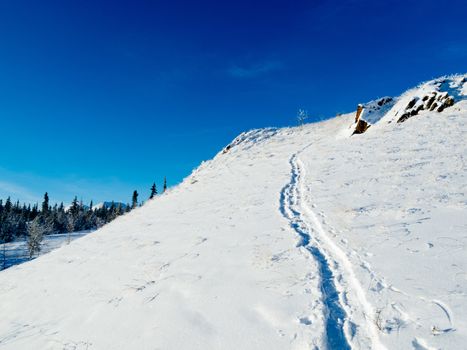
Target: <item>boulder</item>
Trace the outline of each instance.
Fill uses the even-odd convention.
[[[445,108],[452,106],[454,104],[454,100],[453,97],[449,96],[443,102],[438,108],[437,110],[438,112],[442,112]]]
[[[413,108],[413,107],[417,101],[417,98],[414,97],[408,104],[406,107],[406,110]]]
[[[355,127],[355,129],[352,135],[357,134],[361,134],[365,132],[370,126],[365,120],[361,119],[359,119]]]

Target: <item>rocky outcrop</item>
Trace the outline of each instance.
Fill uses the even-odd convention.
[[[379,120],[394,104],[394,99],[391,97],[386,97],[373,101],[372,101],[364,105],[360,104],[358,105],[355,117],[354,128],[352,135],[357,134],[361,134],[365,132],[371,125]]]
[[[356,124],[355,129],[352,135],[357,134],[361,134],[365,132],[370,126],[371,125],[364,120],[360,118]]]
[[[453,110],[457,106],[467,102],[467,74],[462,74],[443,77],[423,83],[397,97],[383,97],[363,104],[359,104],[355,112],[351,117],[351,125],[347,127],[346,134],[349,136],[366,132],[370,126],[380,124],[402,123],[415,116],[425,114],[442,113],[454,105]]]
[[[407,105],[403,113],[396,122],[401,123],[414,116],[420,114],[418,113],[424,110],[429,111],[433,111],[442,112],[446,108],[454,105],[454,98],[446,92],[433,91],[429,94],[424,96],[421,99],[417,97],[412,98]]]

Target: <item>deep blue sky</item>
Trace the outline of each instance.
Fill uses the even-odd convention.
[[[2,147],[0,153],[0,198],[9,195],[22,201],[39,201],[44,191],[48,191],[52,201],[70,201],[75,194],[86,201],[118,200],[129,201],[133,190],[138,189],[145,198],[153,181],[160,185],[165,174],[172,185],[178,182],[203,160],[210,158],[241,131],[257,127],[294,125],[297,109],[304,108],[316,119],[332,116],[339,112],[350,111],[359,103],[384,95],[396,95],[419,82],[441,75],[467,71],[467,6],[464,1],[381,1],[371,0],[311,1],[175,1],[72,1],[50,1],[0,0],[0,124]]]

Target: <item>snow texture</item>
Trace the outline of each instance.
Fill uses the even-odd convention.
[[[48,254],[0,272],[0,349],[438,349],[463,349],[467,343],[467,276],[466,124],[465,76],[453,76],[422,84],[385,104],[384,111],[375,107],[371,127],[364,134],[350,136],[355,113],[298,128],[261,129],[242,134],[212,160],[205,162],[178,186],[96,231]],[[452,94],[455,89],[455,103],[440,112],[424,110],[400,123],[396,121],[411,100],[436,92]]]

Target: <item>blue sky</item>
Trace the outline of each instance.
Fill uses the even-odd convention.
[[[203,160],[210,158],[240,132],[251,128],[294,125],[297,109],[304,108],[316,120],[354,109],[357,104],[380,96],[398,94],[421,81],[442,75],[467,71],[467,6],[464,1],[383,1],[351,0],[329,1],[140,1],[49,1],[1,0],[0,5],[0,127],[2,138],[0,157],[0,198],[11,197],[23,201],[40,201],[44,191],[48,191],[52,201],[69,201],[76,195],[86,201],[118,200],[128,202],[135,188],[146,198],[153,180],[161,187],[163,177],[167,176],[169,184],[177,184]]]

